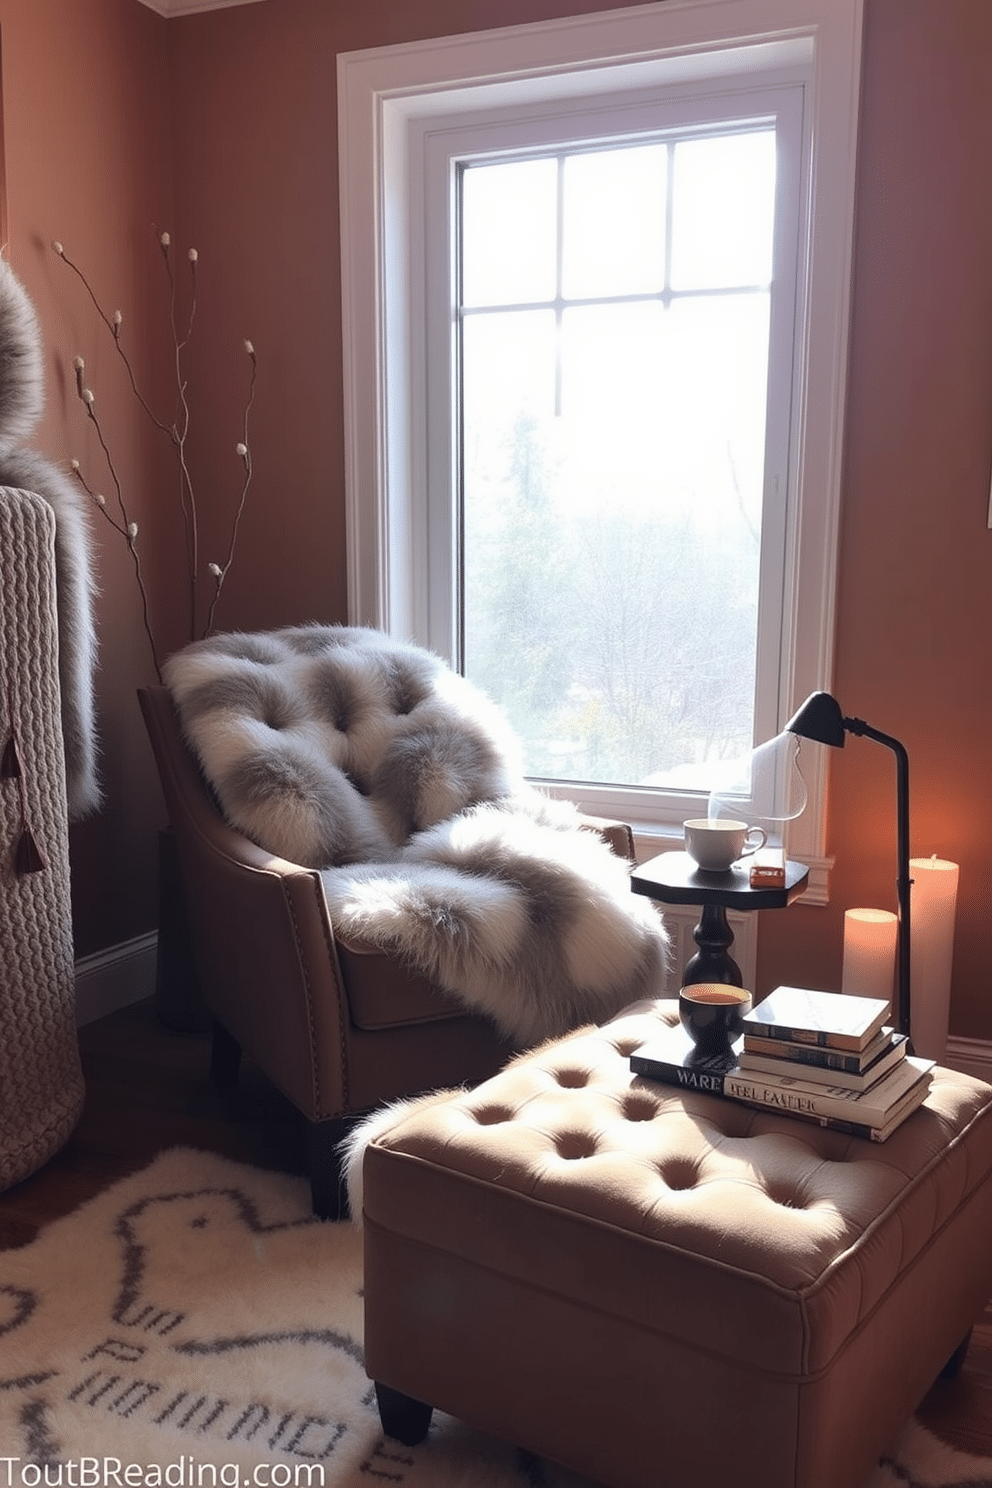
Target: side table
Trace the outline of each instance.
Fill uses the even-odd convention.
[[[700,870],[686,852],[664,852],[631,871],[632,891],[671,905],[701,905],[701,917],[692,934],[699,950],[689,959],[682,976],[682,985],[714,982],[742,986],[743,978],[739,966],[729,953],[734,937],[727,918],[727,910],[746,911],[786,907],[805,890],[809,873],[808,866],[791,860],[786,862],[784,887],[751,887],[750,868],[746,860],[721,873]]]

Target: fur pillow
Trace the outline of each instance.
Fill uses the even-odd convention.
[[[496,799],[524,786],[515,743],[499,712],[478,691],[431,653],[364,627],[306,625],[264,633],[229,633],[194,643],[169,659],[162,672],[181,714],[185,732],[213,786],[228,820],[256,843],[298,864],[313,867],[389,859],[410,836],[480,801]]]

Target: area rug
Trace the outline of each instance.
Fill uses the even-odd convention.
[[[361,1238],[349,1223],[327,1224],[312,1220],[306,1179],[246,1167],[213,1154],[177,1147],[41,1232],[29,1246],[0,1253],[0,1488],[103,1488],[110,1483],[135,1488],[311,1488],[370,1488],[373,1481],[413,1488],[593,1488],[589,1481],[436,1412],[429,1439],[411,1450],[383,1437],[362,1358]],[[912,1420],[864,1488],[945,1488],[992,1483],[992,1463],[948,1449]]]

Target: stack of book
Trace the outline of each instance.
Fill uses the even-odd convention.
[[[679,1087],[725,1097],[881,1142],[926,1098],[934,1062],[907,1054],[908,1039],[887,1025],[890,1010],[888,1001],[783,986],[776,989],[744,1017],[744,1034],[723,1055],[701,1060],[681,1026],[668,1030],[629,1056],[633,1072]]]

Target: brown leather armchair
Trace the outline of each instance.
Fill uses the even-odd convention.
[[[351,1120],[383,1102],[439,1087],[478,1082],[499,1070],[513,1050],[486,1018],[468,1014],[460,1004],[385,955],[342,943],[330,923],[319,872],[274,857],[227,824],[182,734],[176,708],[165,686],[140,689],[140,704],[156,760],[176,844],[197,971],[214,1024],[211,1067],[215,1080],[233,1082],[243,1050],[310,1123],[313,1212],[323,1217],[338,1217],[344,1208],[336,1150]],[[627,847],[623,829],[614,840]]]

